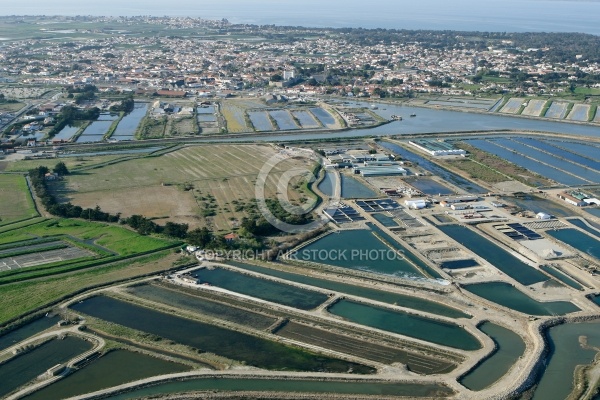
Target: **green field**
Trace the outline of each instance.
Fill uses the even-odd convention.
[[[25,103],[17,102],[15,103],[0,103],[0,113],[4,112],[8,113],[12,113],[21,110],[25,105]],[[2,93],[2,89],[0,87],[0,93]]]
[[[600,88],[592,88],[580,87],[576,87],[574,91],[576,95],[585,95],[600,96]]]
[[[0,226],[8,224],[13,222],[35,217],[39,215],[36,210],[32,199],[24,176],[16,175],[0,174]]]
[[[3,322],[88,286],[169,268],[176,262],[175,254],[166,248],[177,246],[179,242],[157,237],[143,236],[120,226],[74,219],[40,219],[39,223],[21,223],[22,227],[8,230],[0,233],[0,244],[4,250],[13,248],[22,253],[28,246],[46,242],[52,238],[72,246],[86,249],[92,252],[75,259],[56,260],[47,263],[0,271],[0,318],[0,325]],[[170,261],[156,266],[153,262],[168,256]],[[29,252],[24,252],[35,257],[35,251]]]
[[[116,163],[70,175],[63,181],[51,185],[57,196],[85,208],[99,205],[102,210],[115,214],[120,212],[125,217],[136,214],[155,219],[157,223],[163,224],[167,221],[186,223],[191,227],[204,226],[224,231],[233,229],[247,213],[242,209],[244,204],[253,202],[255,198],[255,184],[259,171],[267,160],[278,154],[278,150],[269,145],[247,145],[230,144],[190,146],[158,156],[141,158]],[[311,170],[310,159],[281,156],[280,162],[269,174],[266,190],[267,196],[274,196],[277,191],[276,186],[278,180],[284,172],[299,168]],[[291,187],[288,194],[291,200],[298,201],[305,196]]]
[[[124,261],[114,264],[43,279],[7,284],[0,286],[0,326],[8,321],[59,299],[87,288],[154,272],[159,272],[172,267],[179,256],[168,251],[164,251],[139,258],[134,261]]]
[[[94,156],[63,157],[59,159],[53,158],[49,159],[23,160],[6,162],[5,172],[26,172],[32,169],[40,166],[44,166],[51,169],[59,162],[64,162],[67,167],[70,171],[105,163],[119,159],[128,158],[128,156],[120,155],[98,155]]]
[[[156,250],[164,247],[174,242],[165,239],[148,236],[142,236],[135,232],[115,225],[74,219],[55,219],[0,234],[0,244],[6,244],[21,240],[62,235],[66,235],[77,238],[90,244],[98,245],[122,256],[126,256]]]

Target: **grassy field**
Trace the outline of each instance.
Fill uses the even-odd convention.
[[[178,245],[178,242],[156,237],[143,236],[119,226],[73,219],[40,219],[40,222],[27,224],[21,223],[22,227],[5,231],[0,234],[0,244],[4,245],[3,249],[24,249],[30,244],[45,243],[47,238],[55,238],[67,243],[71,246],[89,250],[77,258],[57,260],[52,260],[48,263],[7,270],[0,272],[0,299],[2,306],[0,312],[0,324],[4,321],[85,287],[96,284],[150,272],[158,268],[153,262],[174,252],[167,247]],[[169,261],[167,266],[161,264],[160,269],[169,268],[173,263]],[[150,264],[145,265],[143,259]]]
[[[61,197],[83,207],[94,207],[98,205],[105,211],[113,213],[121,212],[123,216],[138,214],[155,219],[159,224],[168,221],[188,223],[191,227],[206,226],[222,231],[234,229],[241,218],[247,214],[241,206],[255,199],[255,183],[259,171],[267,159],[277,154],[277,150],[269,145],[229,145],[190,146],[161,156],[136,159],[109,165],[69,176],[64,187],[55,186],[56,193]],[[309,168],[310,161],[281,155],[280,162],[269,175],[266,190],[267,196],[275,196],[277,181],[283,172],[296,168]],[[287,192],[291,200],[299,201],[304,195],[294,189]]]
[[[530,186],[551,185],[551,181],[515,164],[509,162],[501,158],[478,149],[464,142],[452,142],[457,147],[463,149],[469,152],[470,156],[470,160],[459,159],[447,161],[449,166],[465,171],[472,177],[488,183],[496,183],[513,179]]]
[[[172,243],[168,240],[149,236],[142,236],[130,230],[119,226],[95,222],[88,222],[83,220],[57,219],[53,219],[25,227],[0,234],[0,244],[4,244],[26,239],[32,239],[36,237],[46,237],[60,235],[68,235],[105,248],[122,256],[126,256],[158,249]]]
[[[25,103],[17,102],[15,103],[0,103],[0,113],[11,113],[16,112],[22,109],[25,105]],[[0,93],[2,93],[2,89],[0,87]]]
[[[194,116],[189,116],[187,117],[182,117],[171,119],[166,130],[167,136],[195,135],[198,134],[199,129]]]
[[[574,94],[583,95],[587,95],[600,96],[600,88],[592,88],[580,87],[576,87],[574,91],[576,93]]]
[[[16,283],[1,286],[0,295],[0,325],[10,320],[44,305],[85,288],[155,272],[159,272],[174,266],[180,256],[170,251],[165,251],[140,258],[134,261],[126,261],[111,265],[43,279]]]
[[[14,175],[0,174],[0,225],[4,225],[13,222],[29,218],[35,217],[39,215],[36,210],[26,183],[25,177],[20,175]]]
[[[150,117],[146,117],[140,124],[136,136],[141,139],[160,138],[164,137],[166,132],[166,128],[168,123],[167,117],[162,117],[156,118]]]
[[[9,172],[26,172],[33,168],[36,168],[40,166],[45,166],[51,169],[59,162],[64,162],[69,171],[100,164],[118,159],[128,157],[123,155],[103,155],[101,156],[88,156],[66,157],[58,159],[54,158],[50,159],[28,160],[23,160],[6,162],[6,167],[4,171]]]

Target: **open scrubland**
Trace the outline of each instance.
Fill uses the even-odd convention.
[[[20,160],[17,162],[5,162],[5,172],[26,172],[32,169],[40,166],[44,166],[51,169],[55,166],[58,161],[63,162],[68,169],[69,170],[74,170],[104,163],[124,158],[124,155],[82,155],[75,157],[61,157],[60,160],[53,158],[30,160]]]
[[[69,176],[64,183],[55,186],[56,193],[63,199],[85,208],[99,205],[102,210],[112,213],[121,212],[124,217],[137,214],[156,219],[161,223],[167,221],[188,223],[191,227],[208,226],[221,230],[231,229],[246,215],[244,208],[246,203],[252,203],[255,198],[255,183],[260,169],[269,158],[277,156],[278,164],[269,175],[266,191],[267,197],[275,196],[277,181],[283,172],[295,168],[309,168],[310,161],[304,158],[289,157],[270,145],[207,145],[185,147],[159,156],[123,161]],[[288,194],[292,200],[298,200],[303,196],[291,189]]]
[[[2,200],[0,203],[0,225],[4,225],[13,222],[38,216],[38,212],[36,210],[24,177],[19,175],[10,175],[2,174],[0,177],[0,193],[2,193]]]

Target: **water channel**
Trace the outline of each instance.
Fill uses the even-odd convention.
[[[346,283],[302,275],[240,262],[228,261],[229,264],[252,271],[296,282],[336,291],[370,299],[373,300],[440,315],[452,318],[471,318],[468,314],[437,302],[427,300],[420,297],[412,296],[373,289],[366,287],[353,285]]]
[[[208,283],[213,286],[220,287],[235,292],[251,296],[265,300],[305,310],[309,310],[317,307],[328,299],[327,295],[319,292],[313,291],[282,283],[264,279],[233,271],[220,268],[213,269],[200,269],[193,272],[199,283]]]
[[[450,237],[463,245],[476,254],[485,259],[494,266],[523,285],[530,285],[539,282],[545,281],[549,279],[546,275],[536,270],[497,245],[489,240],[465,227],[457,225],[440,225],[437,228]]]
[[[546,231],[547,234],[571,246],[580,251],[600,260],[600,241],[591,236],[581,232],[578,229],[568,228],[567,229],[551,230]]]
[[[26,397],[25,400],[58,400],[99,390],[123,384],[129,382],[149,377],[166,374],[187,371],[191,369],[190,367],[140,353],[123,350],[113,350],[94,360],[89,364],[64,378]]]
[[[551,328],[548,333],[549,345],[549,359],[533,395],[533,400],[558,399],[565,399],[573,389],[573,380],[576,365],[586,365],[592,362],[600,347],[600,322],[562,324]]]
[[[452,390],[441,385],[385,382],[362,382],[319,380],[284,380],[248,378],[218,377],[214,378],[201,378],[190,380],[165,383],[117,395],[111,396],[111,400],[125,400],[161,394],[196,391],[239,391],[278,392],[289,393],[293,392],[308,393],[332,393],[344,395],[403,396],[437,398],[444,398],[453,394]]]
[[[466,285],[465,289],[481,297],[506,307],[526,314],[546,316],[553,315],[562,315],[581,310],[572,303],[564,301],[542,302],[537,301],[523,293],[508,283],[500,282],[488,282],[484,283]]]
[[[523,354],[525,350],[525,344],[520,336],[514,332],[506,328],[489,322],[485,322],[478,328],[483,332],[492,338],[497,347],[493,354],[461,379],[458,381],[464,386],[472,390],[477,391],[484,389],[488,387],[505,375],[508,371]]]
[[[406,260],[403,254],[391,249],[375,236],[372,230],[345,230],[330,234],[302,248],[292,256],[297,260],[316,262],[361,271],[407,278],[423,278],[421,272],[411,263]]]
[[[2,382],[0,385],[0,396],[3,396],[32,380],[55,365],[64,363],[93,347],[90,342],[71,336],[61,339],[54,339],[45,343],[31,351],[16,357],[5,363],[0,365],[0,377],[2,377]]]
[[[480,342],[468,332],[457,325],[409,314],[403,312],[365,304],[349,300],[340,300],[328,309],[329,312],[353,322],[379,329],[419,339],[433,343],[465,350],[476,350],[482,347]]]
[[[296,371],[347,372],[351,370],[355,373],[373,373],[374,369],[362,365],[308,352],[247,334],[180,317],[104,296],[97,296],[73,305],[72,309],[104,320],[142,331],[208,352],[214,353],[231,359],[245,362],[249,365],[267,369]]]

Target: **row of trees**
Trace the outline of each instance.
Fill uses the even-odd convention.
[[[188,229],[188,225],[169,222],[163,227],[142,216],[136,215],[122,219],[120,213],[114,214],[102,211],[100,207],[90,208],[83,208],[69,202],[60,204],[50,192],[48,188],[46,177],[50,170],[44,166],[40,166],[29,171],[29,177],[36,194],[40,199],[46,210],[53,215],[65,218],[81,218],[91,221],[112,222],[114,223],[119,222],[130,226],[141,234],[146,235],[154,233],[161,233],[171,237],[185,239]],[[60,162],[54,167],[53,172],[63,176],[69,173],[68,169],[64,163]]]
[[[49,136],[53,136],[62,130],[66,126],[72,123],[76,120],[96,120],[100,115],[100,109],[96,107],[89,109],[85,110],[81,110],[73,106],[64,106],[61,111],[57,117],[56,123],[53,128],[49,132]]]
[[[59,203],[49,190],[46,178],[51,169],[43,166],[29,170],[29,178],[34,189],[42,204],[49,213],[56,216],[66,218],[79,218],[94,221],[118,223],[130,226],[142,235],[159,234],[185,240],[191,244],[205,248],[222,249],[242,248],[247,249],[259,249],[263,247],[262,241],[256,238],[250,231],[265,233],[272,232],[266,226],[260,224],[254,226],[264,226],[259,229],[251,229],[244,233],[241,241],[228,241],[221,235],[215,235],[205,227],[189,231],[188,224],[168,222],[163,226],[141,215],[133,215],[127,218],[121,218],[121,213],[113,214],[103,211],[98,205],[94,208],[83,208],[69,202],[65,203]],[[63,176],[70,173],[64,163],[60,162],[53,168],[53,172]]]

